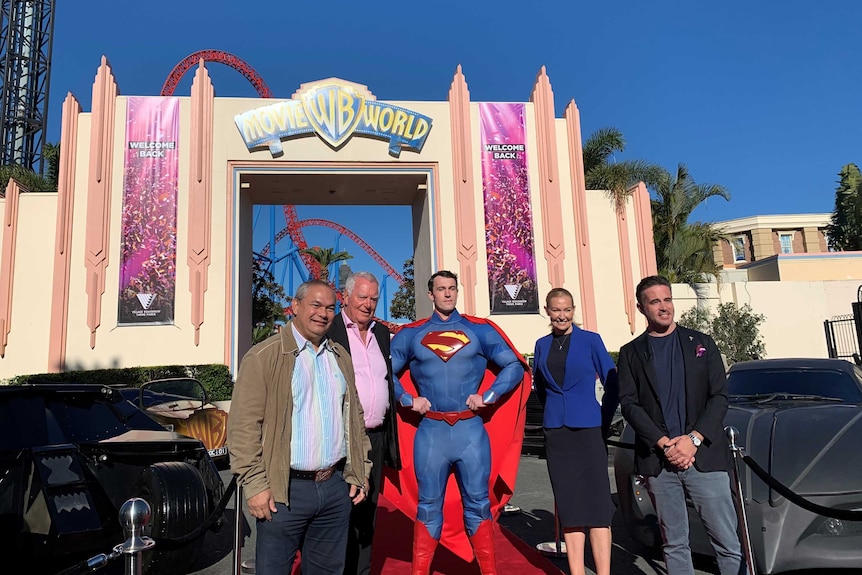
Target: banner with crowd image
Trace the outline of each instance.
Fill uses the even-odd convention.
[[[172,324],[174,320],[176,273],[177,202],[179,161],[177,142],[179,130],[179,99],[174,97],[129,97],[127,101],[122,213],[118,325],[153,324]]]
[[[531,203],[527,164],[525,120],[525,105],[517,103],[479,103],[480,114],[482,174],[485,222],[485,235],[491,308],[493,314],[538,313],[538,303]]]

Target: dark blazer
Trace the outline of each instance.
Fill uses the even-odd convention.
[[[713,339],[708,335],[676,325],[685,368],[686,411],[684,434],[696,430],[705,437],[703,443],[698,449],[695,458],[695,467],[702,472],[728,470],[730,461],[730,453],[723,427],[728,404],[725,369],[718,349]],[[668,435],[657,390],[657,378],[654,361],[646,332],[621,348],[618,362],[618,372],[622,415],[635,432],[635,471],[648,477],[658,475],[662,469],[664,458],[656,444],[662,436]]]
[[[384,452],[384,464],[394,469],[401,469],[400,451],[397,434],[396,407],[390,351],[390,332],[385,326],[379,323],[375,323],[371,330],[377,341],[386,363],[387,369],[387,379],[389,391],[389,407],[383,423],[385,443]],[[342,313],[337,313],[327,334],[332,340],[337,342],[350,352],[349,340]]]

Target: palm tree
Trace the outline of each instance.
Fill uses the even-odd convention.
[[[642,180],[650,189],[656,186],[665,172],[662,167],[640,160],[612,161],[615,153],[625,151],[625,141],[621,132],[617,128],[609,127],[597,130],[586,139],[583,148],[583,155],[586,189],[595,190],[607,190],[609,196],[618,212],[622,210],[634,186]]]
[[[43,147],[43,155],[47,168],[47,172],[44,176],[30,169],[14,164],[0,166],[0,196],[4,193],[9,180],[13,179],[31,191],[56,191],[58,184],[59,160],[60,146],[55,144],[45,143]]]
[[[658,271],[674,283],[698,283],[706,281],[710,275],[719,278],[720,268],[713,259],[713,245],[724,236],[708,223],[699,222],[689,223],[688,219],[693,211],[706,199],[716,196],[729,200],[731,195],[723,186],[712,184],[697,184],[684,164],[679,164],[676,175],[665,172],[655,189],[658,197],[651,201],[654,237]]]
[[[335,252],[333,248],[321,248],[317,246],[301,250],[301,252],[309,255],[315,259],[319,265],[319,270],[309,270],[312,276],[324,281],[328,281],[329,271],[329,266],[337,262],[354,258],[346,251]]]

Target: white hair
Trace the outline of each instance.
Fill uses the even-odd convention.
[[[361,278],[379,286],[379,282],[375,275],[366,271],[358,271],[356,272],[352,272],[345,281],[344,293],[349,296],[352,292],[355,286],[356,278]]]

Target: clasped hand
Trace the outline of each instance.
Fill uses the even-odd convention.
[[[665,456],[669,463],[682,470],[687,469],[693,465],[695,460],[695,455],[697,450],[690,438],[686,435],[682,435],[671,439],[664,444],[663,451]]]

